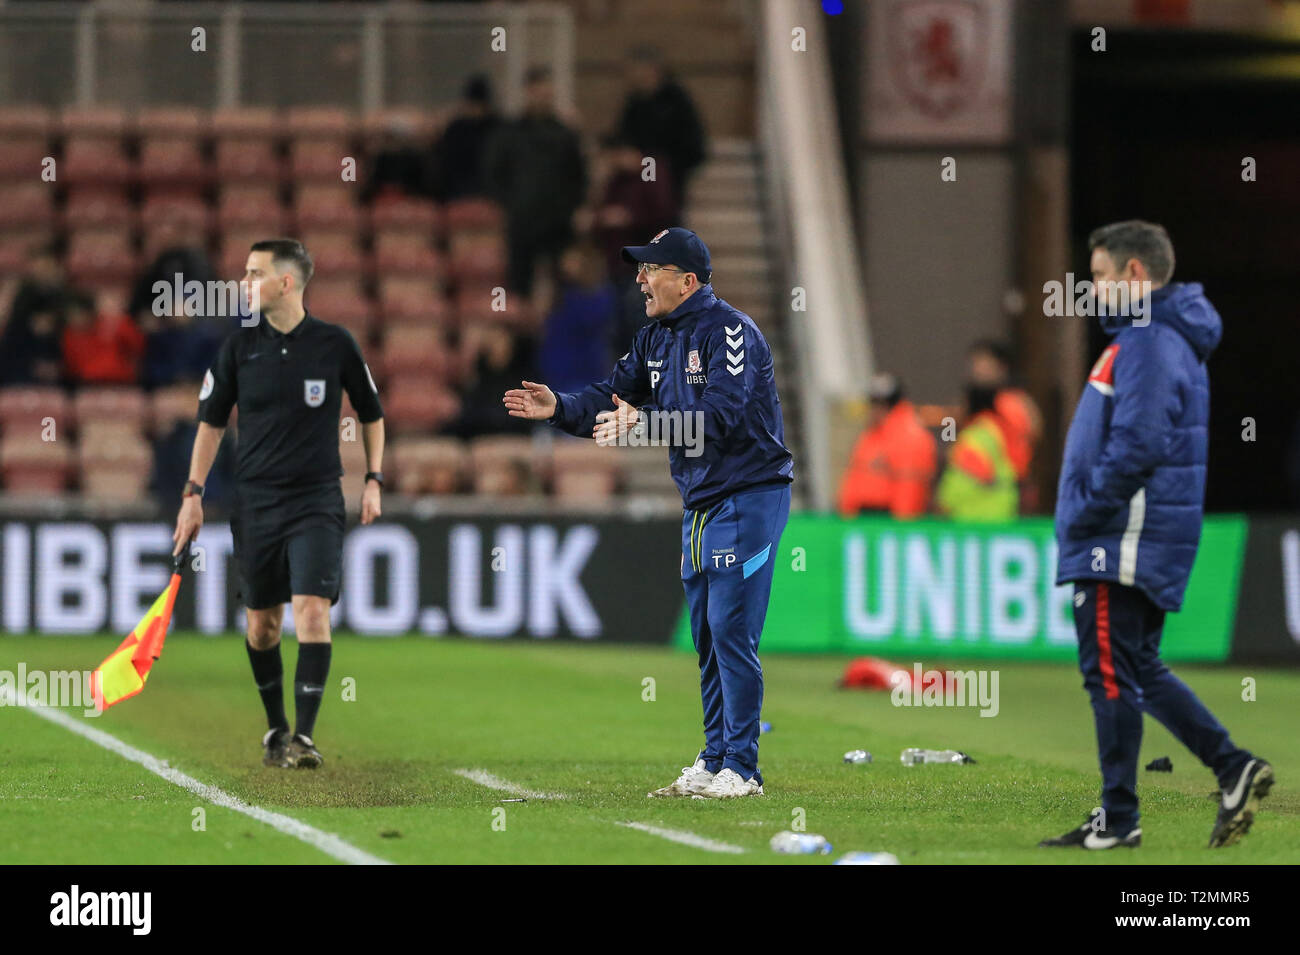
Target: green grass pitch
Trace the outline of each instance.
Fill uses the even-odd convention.
[[[328,762],[321,771],[283,771],[260,766],[261,712],[241,640],[175,634],[142,694],[87,722],[246,802],[291,816],[393,863],[745,863],[824,864],[851,850],[892,851],[904,863],[1161,864],[1292,863],[1300,858],[1300,735],[1296,731],[1300,673],[1286,670],[1182,667],[1179,672],[1227,725],[1237,741],[1272,761],[1279,781],[1249,835],[1237,847],[1205,849],[1215,812],[1212,776],[1153,719],[1147,719],[1141,762],[1169,755],[1173,774],[1140,772],[1144,844],[1139,850],[1098,853],[1036,849],[1037,840],[1079,824],[1096,804],[1099,785],[1090,708],[1076,669],[1057,665],[1002,665],[999,715],[983,719],[975,708],[895,708],[887,694],[835,689],[845,659],[767,655],[765,719],[775,727],[760,743],[767,796],[729,801],[649,800],[646,792],[669,783],[701,744],[697,667],[691,655],[663,648],[337,636],[330,679],[315,738]],[[13,706],[0,708],[0,840],[9,863],[329,863],[335,860],[302,841],[203,800],[57,725]],[[117,644],[111,637],[36,638],[0,636],[0,669],[91,669]],[[799,813],[836,847],[831,857],[787,857],[773,854],[766,843]],[[898,754],[908,745],[965,749],[979,765],[903,767]],[[517,803],[454,773],[477,768],[524,787],[567,797]],[[632,821],[691,833],[747,850],[722,855],[615,824]],[[842,754],[860,747],[875,754],[871,765],[844,765]],[[285,644],[286,681],[290,688],[297,647]],[[1256,680],[1256,702],[1242,701],[1243,677]],[[344,679],[355,680],[355,702],[342,700]],[[206,810],[206,830],[192,828],[196,807]],[[654,678],[654,701],[643,700],[646,677]]]

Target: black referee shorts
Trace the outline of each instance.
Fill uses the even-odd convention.
[[[345,515],[343,493],[338,479],[327,484],[303,488],[238,487],[231,522],[239,598],[245,607],[256,610],[270,609],[290,601],[293,595],[311,595],[329,598],[332,605],[339,600]]]

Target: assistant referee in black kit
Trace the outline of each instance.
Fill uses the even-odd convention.
[[[362,501],[361,522],[367,525],[380,515],[384,428],[377,390],[354,337],[347,330],[306,313],[302,294],[313,273],[312,260],[301,243],[289,238],[254,243],[245,265],[250,304],[260,301],[260,320],[232,334],[205,375],[199,397],[198,427],[189,475],[174,535],[176,554],[197,535],[203,523],[202,490],[233,407],[239,407],[238,463],[231,526],[240,597],[247,608],[247,650],[270,727],[263,740],[265,765],[292,768],[316,768],[324,761],[312,739],[330,664],[330,608],[339,598],[345,513],[340,481],[339,426],[342,393],[345,389],[361,421],[368,469]],[[283,605],[291,599],[299,648],[294,688],[297,722],[291,735],[284,708],[280,646]]]

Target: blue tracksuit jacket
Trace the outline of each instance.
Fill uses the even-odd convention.
[[[1140,589],[1162,610],[1180,609],[1200,538],[1208,456],[1209,380],[1205,363],[1222,337],[1222,320],[1197,283],[1176,283],[1153,291],[1148,325],[1137,327],[1129,317],[1102,316],[1102,328],[1115,337],[1092,368],[1068,433],[1059,484],[1055,526],[1059,552],[1057,584],[1078,580],[1105,580]]]
[[[705,285],[668,315],[639,329],[632,346],[608,378],[576,393],[557,394],[557,410],[551,422],[569,433],[591,438],[597,413],[613,409],[612,394],[645,411],[701,412],[703,420],[702,454],[691,457],[686,447],[672,445],[669,451],[671,473],[687,509],[704,509],[741,490],[791,483],[793,466],[791,453],[784,445],[783,423],[769,346],[751,319],[716,296],[711,285]]]

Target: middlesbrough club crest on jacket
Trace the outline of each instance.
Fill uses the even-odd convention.
[[[698,350],[693,349],[689,352],[685,369],[688,374],[692,374],[699,373],[702,368]]]

